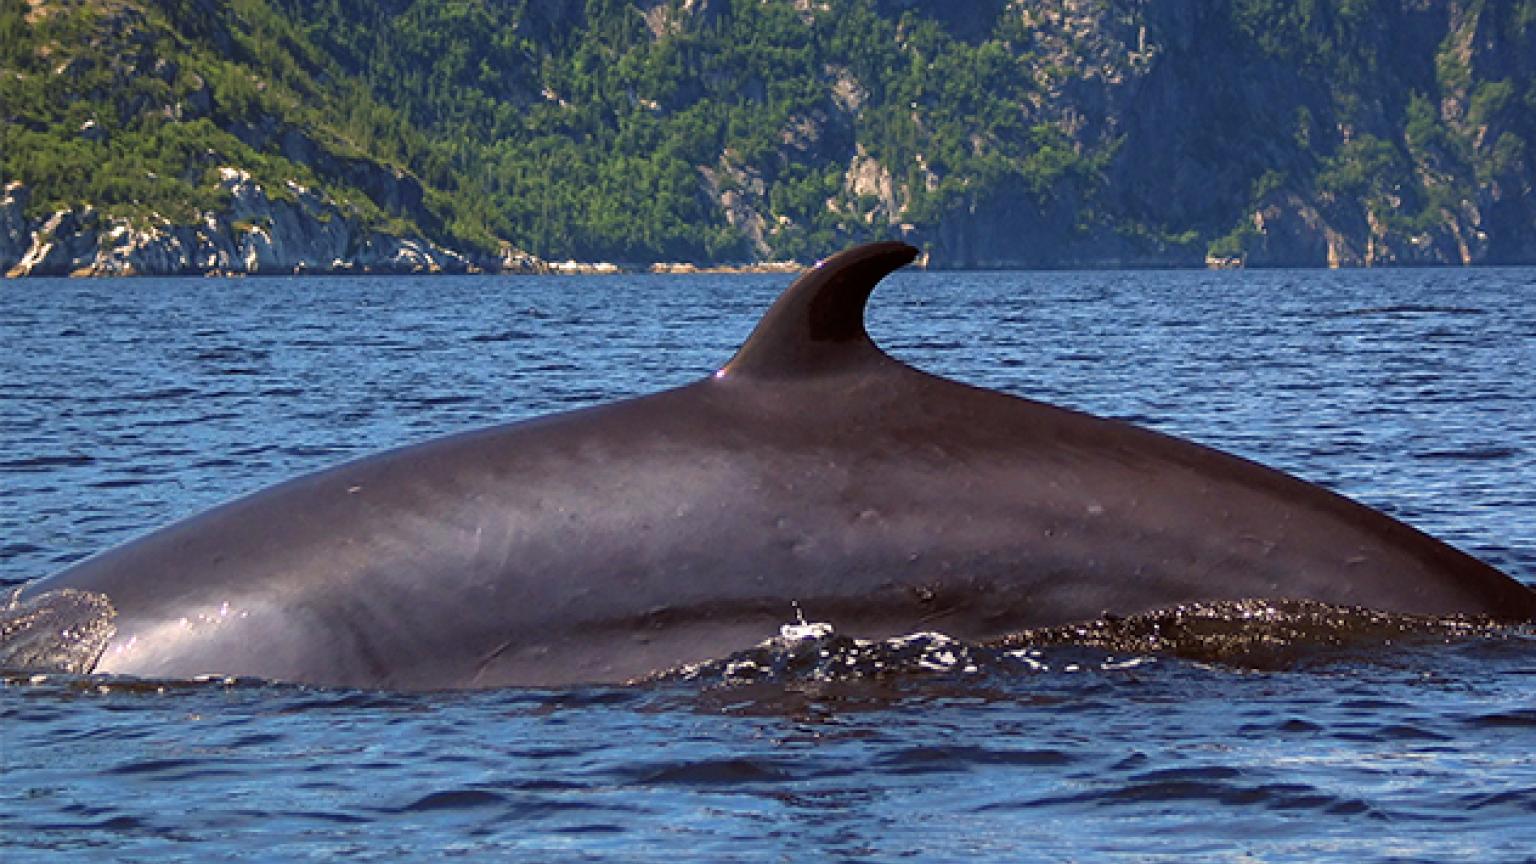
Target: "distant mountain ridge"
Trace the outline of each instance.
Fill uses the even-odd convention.
[[[978,0],[961,4],[936,0],[381,0],[0,0],[0,272],[22,274],[538,270],[557,260],[713,264],[815,259],[857,241],[898,236],[923,247],[933,267],[1290,266],[1536,262],[1536,0]]]

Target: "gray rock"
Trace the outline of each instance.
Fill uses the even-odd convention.
[[[26,220],[27,189],[19,183],[8,184],[0,201],[0,267],[10,275],[169,275],[211,273],[335,273],[358,272],[407,273],[470,272],[483,268],[478,261],[418,237],[396,237],[368,228],[332,200],[291,180],[275,196],[243,170],[227,166],[220,170],[220,184],[231,202],[225,211],[204,213],[193,224],[170,224],[162,220],[103,219],[90,207],[57,211],[33,227]],[[520,269],[532,269],[525,254],[509,250],[505,257]]]
[[[5,185],[0,197],[0,274],[7,273],[18,264],[31,245],[31,231],[25,216],[25,211],[30,197],[28,188],[19,182],[12,182]]]

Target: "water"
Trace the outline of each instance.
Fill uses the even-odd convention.
[[[1491,638],[1424,638],[1384,648],[1322,652],[1285,667],[1260,670],[1067,645],[1038,650],[1029,661],[853,681],[807,675],[755,686],[672,680],[634,688],[398,695],[217,682],[160,688],[87,680],[9,680],[0,691],[0,861],[41,860],[705,860],[714,861],[1195,860],[1536,861],[1536,636],[1516,631]],[[405,441],[687,383],[726,361],[785,278],[700,277],[0,281],[0,584],[18,584],[167,521],[306,470]],[[1234,451],[1350,494],[1483,557],[1529,583],[1536,575],[1536,269],[1343,272],[896,274],[876,292],[869,329],[897,356],[946,376],[1138,422]]]

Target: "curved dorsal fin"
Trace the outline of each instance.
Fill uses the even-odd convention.
[[[731,361],[717,373],[721,377],[744,375],[767,377],[790,377],[828,372],[885,354],[869,339],[864,324],[864,308],[873,288],[884,276],[914,260],[919,250],[902,242],[883,242],[859,246],[832,256],[801,275],[775,302]]]

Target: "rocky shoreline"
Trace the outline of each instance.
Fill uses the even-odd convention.
[[[228,195],[229,205],[221,212],[202,212],[193,224],[174,224],[160,217],[133,219],[105,215],[88,205],[53,212],[31,221],[26,216],[30,190],[18,183],[7,184],[0,198],[0,269],[7,277],[334,273],[450,273],[483,270],[488,263],[419,238],[393,236],[368,227],[321,194],[293,182],[273,193],[240,169],[222,168],[219,188]],[[510,252],[496,267],[516,268],[530,263]]]
[[[806,266],[800,262],[776,261],[726,265],[701,265],[687,262],[625,263],[544,260],[514,248],[494,257],[450,249],[422,238],[394,236],[369,227],[321,194],[291,181],[274,194],[239,168],[223,168],[220,186],[231,202],[225,211],[202,213],[194,224],[174,224],[160,217],[138,220],[104,215],[89,205],[51,212],[39,218],[26,217],[31,191],[19,183],[9,183],[0,194],[0,274],[8,278],[36,277],[193,276],[504,273],[509,274],[604,275],[627,273],[679,274],[794,273]]]
[[[558,275],[795,273],[808,265],[801,261],[769,261],[741,263],[550,261],[508,246],[495,255],[451,249],[419,236],[398,236],[373,227],[323,193],[290,180],[280,189],[269,189],[240,168],[219,168],[219,188],[228,198],[219,212],[202,212],[190,225],[155,216],[137,219],[105,214],[86,204],[29,218],[30,189],[12,181],[0,190],[0,275],[8,277],[323,275],[374,274],[545,274]],[[1354,248],[1343,234],[1329,228],[1301,202],[1290,201],[1291,209],[1276,206],[1255,215],[1255,241],[1247,255],[1200,255],[1192,250],[1142,249],[1100,235],[1072,255],[1053,259],[1054,267],[1135,268],[1348,267],[1488,264],[1486,235],[1468,228],[1439,243],[1391,244],[1371,230],[1372,243],[1364,250]],[[1011,259],[968,255],[968,242],[998,245],[998,237],[956,237],[958,227],[939,237],[910,237],[916,244],[938,247],[918,265],[935,269],[1012,269],[1040,265],[1040,256],[1016,255]]]

